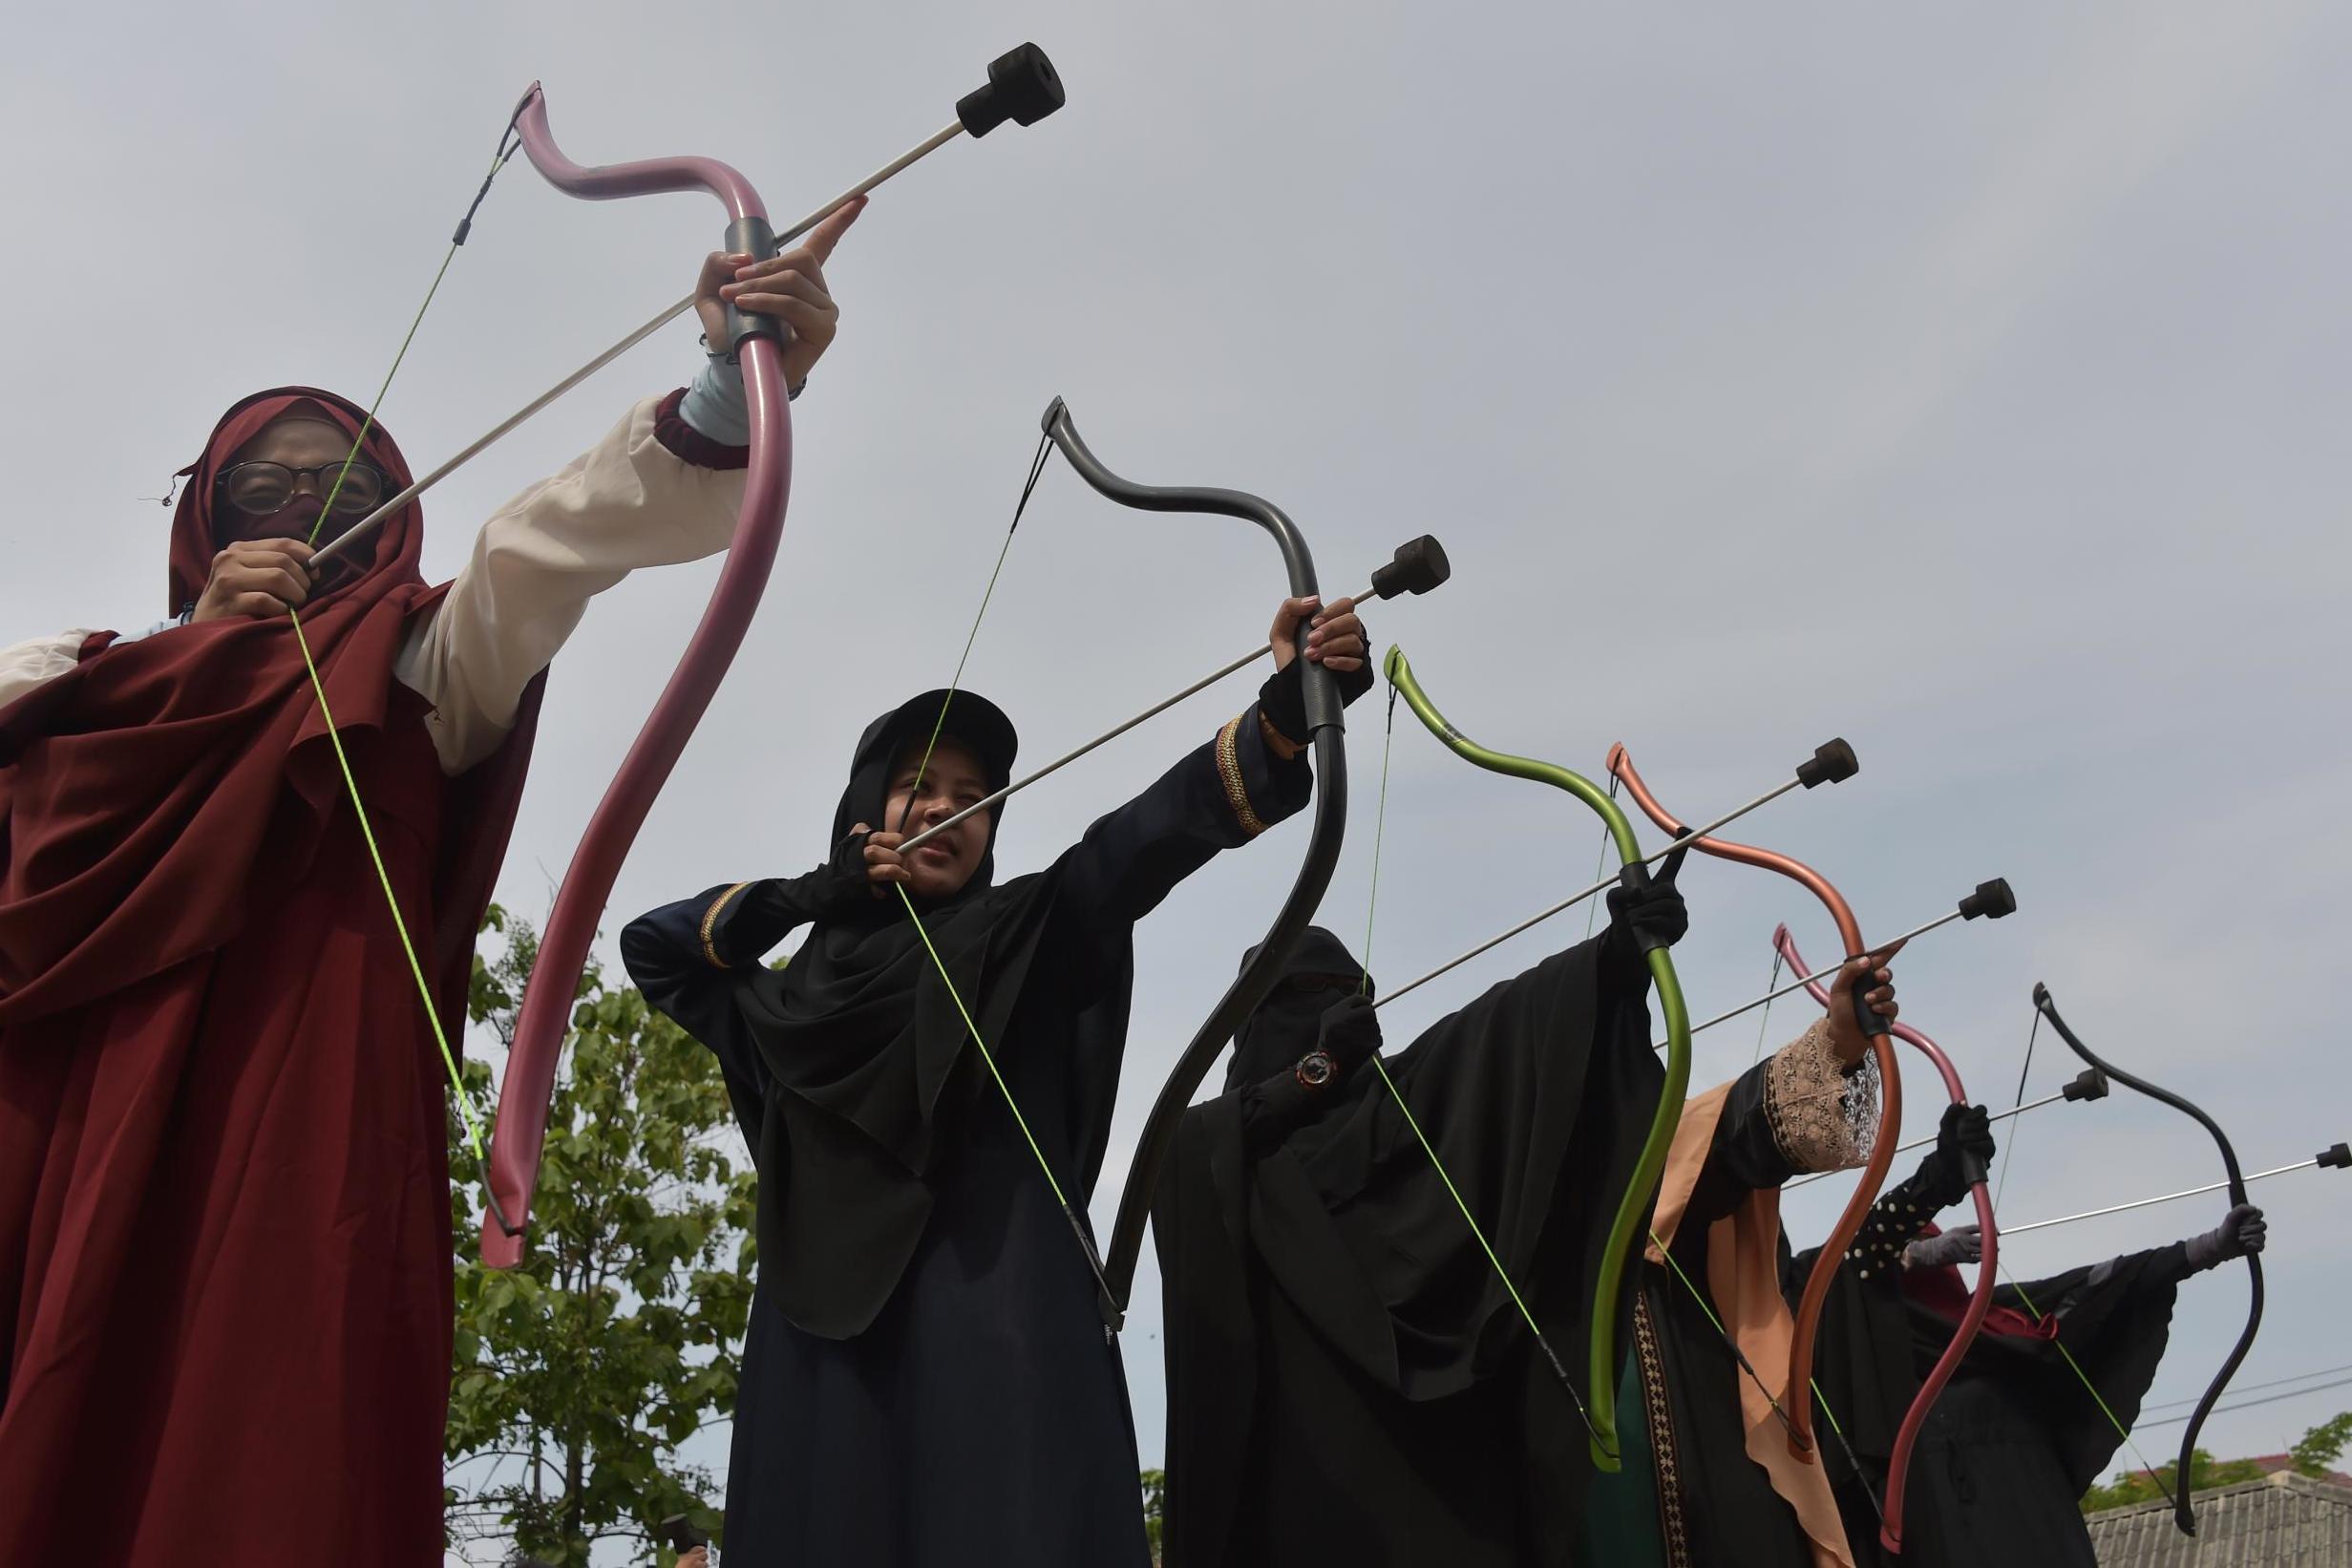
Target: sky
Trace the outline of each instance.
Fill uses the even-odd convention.
[[[1449,587],[1370,616],[1458,726],[1486,744],[1593,771],[1621,739],[1668,806],[1692,818],[1753,795],[1833,733],[1858,749],[1858,778],[1768,806],[1741,834],[1818,864],[1878,934],[1918,924],[1994,874],[2016,886],[2020,914],[1924,938],[1897,967],[1904,1013],[1948,1048],[1974,1097],[2002,1110],[2016,1093],[2039,980],[2093,1047],[2212,1110],[2255,1170],[2352,1136],[2337,991],[2352,863],[2347,395],[2345,119],[2352,13],[2320,5],[1974,8],[1254,5],[473,6],[53,8],[15,18],[0,71],[0,154],[18,240],[0,254],[5,459],[15,505],[0,641],[159,617],[170,477],[237,395],[280,381],[375,389],[521,89],[543,80],[555,136],[583,163],[695,150],[736,162],[780,217],[798,214],[943,124],[992,54],[1034,38],[1069,84],[1059,117],[951,145],[880,192],[828,267],[843,326],[799,404],[791,521],[759,619],[621,874],[606,927],[705,886],[813,866],[864,720],[951,674],[1049,400],[1062,394],[1102,460],[1133,478],[1251,489],[1298,519],[1334,593],[1424,531],[1452,554]],[[1057,463],[1046,472],[974,648],[966,680],[1013,712],[1032,759],[1055,754],[1248,647],[1282,591],[1279,559],[1248,525],[1115,509]],[[500,176],[382,409],[420,469],[455,450],[688,287],[723,220],[706,197],[573,201],[519,163]],[[1394,985],[1590,880],[1598,829],[1575,802],[1463,767],[1410,723],[1394,737],[1377,910],[1367,909],[1382,735],[1377,700],[1352,715],[1355,816],[1324,915]],[[499,897],[538,912],[710,591],[712,562],[641,574],[603,597],[557,662]],[[1153,1094],[1296,870],[1303,820],[1214,863],[1140,928],[1134,1023],[1098,1227]],[[2214,1148],[2186,1117],[2126,1093],[2027,1114],[2003,1136],[2002,1216],[2019,1223],[2218,1178]],[[694,368],[693,327],[680,324],[589,381],[429,498],[427,572],[454,572],[482,517]],[[2270,1307],[2246,1384],[2344,1364],[2345,1174],[2268,1182]],[[1693,863],[1681,973],[1701,1017],[1762,991],[1780,920],[1818,957],[1835,937],[1795,884],[1724,863]],[[1033,869],[1249,701],[1239,681],[1194,699],[1012,804],[998,864]],[[2213,1197],[2023,1236],[2005,1254],[2024,1279],[2217,1223]],[[2186,1286],[2151,1402],[2194,1396],[2244,1320],[2242,1269]],[[1580,912],[1501,948],[1386,1014],[1391,1044],[1583,931]],[[1157,1280],[1147,1255],[1124,1345],[1144,1460],[1161,1452]],[[2352,1401],[2337,1389],[2216,1417],[2206,1447],[2271,1452]],[[1758,1038],[1748,1022],[1700,1036],[1697,1084],[1745,1070]],[[1830,1223],[1842,1180],[1790,1197],[1799,1244]],[[2051,1091],[2080,1065],[2044,1030],[2026,1096]],[[1933,1129],[1934,1078],[1909,1061],[1911,1134]],[[1783,1003],[1768,1047],[1806,1018]]]

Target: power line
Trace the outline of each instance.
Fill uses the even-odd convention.
[[[2214,1413],[2226,1413],[2238,1409],[2272,1404],[2336,1388],[2352,1387],[2352,1376],[2308,1388],[2214,1407]],[[2179,1415],[2150,1422],[2137,1423],[2134,1430],[2182,1424],[2191,1418],[2187,1415]]]
[[[2317,1369],[2271,1381],[2236,1387],[2234,1392],[2242,1394],[2342,1373],[2352,1373],[2352,1364],[2333,1367]],[[2189,1396],[2184,1398],[2151,1402],[2143,1406],[2143,1409],[2158,1409],[2194,1404],[2200,1396]]]

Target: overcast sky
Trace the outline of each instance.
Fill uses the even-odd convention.
[[[235,396],[279,381],[373,391],[520,90],[543,78],[555,134],[583,163],[693,150],[730,159],[789,217],[933,131],[996,52],[1034,37],[1069,81],[1061,117],[950,147],[881,192],[831,265],[843,330],[798,405],[792,519],[762,614],[621,877],[608,924],[710,884],[811,866],[863,721],[950,673],[1048,400],[1063,393],[1103,460],[1135,478],[1254,489],[1293,513],[1336,593],[1412,534],[1437,532],[1457,566],[1450,588],[1371,617],[1458,724],[1485,743],[1586,768],[1623,739],[1668,805],[1693,818],[1757,793],[1833,732],[1858,748],[1859,778],[1769,807],[1744,835],[1817,862],[1877,933],[1912,926],[1996,873],[2017,887],[2017,918],[1937,933],[1901,961],[1903,1012],[1948,1046],[1977,1099],[2011,1103],[2040,979],[2092,1045],[2209,1107],[2257,1169],[2352,1135],[2341,1007],[2352,744],[2347,744],[2347,184],[2342,176],[2352,12],[2318,4],[1966,9],[1342,5],[629,6],[625,4],[52,8],[15,17],[0,73],[0,154],[13,212],[0,286],[11,364],[0,437],[16,500],[0,638],[148,623],[164,610],[164,486]],[[1254,528],[1114,509],[1056,464],[1043,478],[967,672],[1049,757],[1261,638],[1282,574]],[[383,412],[421,470],[687,288],[722,219],[707,198],[572,201],[518,162],[493,191]],[[1590,879],[1596,825],[1572,800],[1462,767],[1414,726],[1396,735],[1374,964],[1393,985]],[[705,602],[712,564],[642,575],[604,597],[557,663],[500,897],[536,913]],[[1112,1160],[1092,1209],[1106,1230],[1134,1134],[1171,1062],[1288,885],[1305,835],[1296,822],[1197,876],[1140,929],[1135,1013]],[[2187,1118],[2126,1094],[2030,1114],[2004,1140],[2004,1218],[2020,1222],[2218,1178],[2212,1144]],[[429,499],[428,572],[453,572],[483,515],[693,369],[693,327],[681,324],[573,393]],[[2245,1384],[2344,1364],[2348,1175],[2269,1182],[2271,1308]],[[1763,989],[1778,920],[1825,956],[1835,935],[1793,883],[1717,862],[1685,873],[1695,926],[1676,957],[1702,1017]],[[1249,700],[1239,681],[1168,715],[1013,805],[999,864],[1031,869]],[[2024,1279],[2215,1224],[2218,1197],[2022,1237],[2004,1254]],[[2244,1318],[2236,1268],[2189,1284],[2152,1401],[2195,1395]],[[1324,921],[1361,939],[1381,750],[1378,702],[1355,714],[1356,815]],[[1390,1042],[1584,930],[1575,916],[1398,1005]],[[1143,1456],[1161,1452],[1157,1282],[1148,1257],[1125,1344]],[[2339,1389],[2216,1418],[2208,1447],[2271,1452],[2352,1400]],[[1757,1035],[1741,1025],[1701,1038],[1696,1083],[1746,1068]],[[1787,1204],[1799,1245],[1827,1227],[1845,1184],[1822,1182]],[[2047,1092],[2078,1067],[2045,1031],[2028,1093]],[[1939,1091],[1914,1068],[1907,1132],[1931,1130]]]

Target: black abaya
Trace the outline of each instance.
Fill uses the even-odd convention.
[[[1354,986],[1359,970],[1334,937],[1310,931],[1289,963],[1290,977],[1241,1033],[1226,1094],[1187,1113],[1154,1206],[1166,1299],[1169,1411],[1166,1554],[1171,1568],[1303,1563],[1489,1565],[1575,1562],[1578,1495],[1591,1475],[1586,1430],[1381,1075],[1368,1064],[1320,1091],[1301,1086],[1287,1070],[1314,1046],[1321,1012]],[[1386,1069],[1572,1376],[1585,1367],[1584,1329],[1606,1235],[1646,1132],[1663,1075],[1649,1044],[1645,968],[1614,929],[1494,988],[1386,1060]]]
[[[924,910],[925,922],[1038,1143],[1033,1154],[966,1038],[962,1022],[900,903],[845,902],[827,874],[718,889],[640,918],[623,936],[629,970],[651,1001],[718,1054],[760,1169],[762,1263],[736,1408],[725,1547],[730,1563],[802,1567],[996,1563],[1092,1568],[1147,1562],[1134,1436],[1117,1349],[1102,1324],[1090,1268],[1038,1163],[1049,1164],[1080,1216],[1102,1160],[1127,1021],[1134,924],[1193,869],[1303,806],[1312,783],[1304,759],[1275,756],[1252,710],[1108,817],[1045,872],[990,888],[985,868],[956,899]],[[868,731],[835,829],[879,820],[890,766],[938,713],[940,693],[910,703]],[[985,704],[960,693],[945,727],[1001,775],[1010,769],[1009,725],[994,757]],[[790,929],[813,920],[816,927],[787,967],[772,971],[758,962]]]

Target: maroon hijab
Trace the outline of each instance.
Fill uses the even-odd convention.
[[[116,646],[111,633],[89,639],[76,667],[0,710],[0,1027],[66,1010],[225,944],[305,875],[325,824],[350,802],[291,617],[208,621]],[[369,753],[384,744],[430,744],[392,672],[411,616],[438,598],[420,579],[421,510],[411,502],[361,545],[357,566],[332,570],[300,612],[302,631],[367,799]],[[331,392],[291,386],[260,392],[234,405],[217,424],[176,508],[170,548],[170,612],[201,595],[217,547],[214,477],[267,424],[289,413],[327,420],[357,437],[365,412]],[[464,930],[441,932],[431,956],[448,993],[447,965],[464,957],[511,821],[537,709],[535,688],[499,758],[466,775],[480,790],[470,842],[445,846],[435,912]],[[410,470],[389,434],[371,428],[360,454],[404,488]]]

